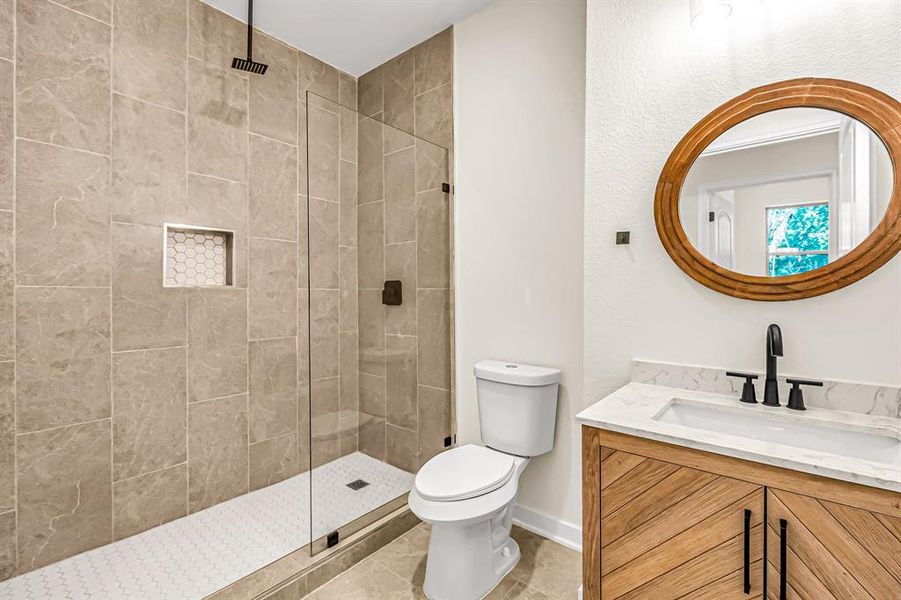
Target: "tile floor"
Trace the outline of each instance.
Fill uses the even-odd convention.
[[[425,600],[422,588],[425,571],[428,542],[428,526],[420,524],[326,584],[303,597],[309,600]],[[581,576],[581,555],[577,552],[514,526],[512,535],[520,545],[522,557],[512,572],[487,596],[486,600],[572,600],[576,599]]]
[[[31,600],[123,600],[127,599],[168,600],[199,600],[310,542],[311,528],[310,474],[304,473],[274,485],[241,496],[117,542],[78,555],[0,583],[0,599]],[[358,452],[323,465],[313,471],[312,525],[316,538],[407,492],[412,485],[413,475]],[[371,484],[358,491],[350,490],[345,484],[362,478]]]

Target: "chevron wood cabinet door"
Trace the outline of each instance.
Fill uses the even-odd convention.
[[[768,490],[767,509],[767,598],[774,600],[901,600],[901,518],[895,517],[773,488]]]
[[[669,599],[687,598],[724,600],[762,598],[764,492],[763,486],[618,450],[603,448],[600,473],[601,541],[601,596],[604,600]]]
[[[583,600],[858,600],[901,600],[901,493],[851,483],[620,433],[582,426]]]

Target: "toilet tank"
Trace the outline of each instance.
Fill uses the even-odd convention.
[[[479,410],[481,436],[484,444],[498,451],[525,457],[537,456],[553,450],[558,390],[561,372],[557,369],[498,361],[484,360],[474,366]]]

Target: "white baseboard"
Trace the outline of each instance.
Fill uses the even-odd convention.
[[[574,550],[581,552],[582,546],[582,537],[581,528],[575,525],[555,519],[542,513],[517,505],[514,510],[513,522],[524,529],[554,541]]]

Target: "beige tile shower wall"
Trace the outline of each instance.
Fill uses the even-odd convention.
[[[255,36],[255,56],[271,65],[265,77],[231,70],[231,58],[245,54],[245,25],[196,0],[94,0],[90,1],[0,0],[0,579],[33,569],[284,479],[308,469],[309,392],[307,310],[306,90],[314,90],[332,101],[312,123],[332,128],[333,166],[317,185],[328,191],[314,197],[315,243],[333,246],[323,264],[317,263],[313,296],[328,299],[317,322],[336,334],[328,358],[317,348],[315,368],[328,370],[324,387],[334,390],[329,441],[340,453],[356,450],[356,121],[334,101],[355,108],[357,80],[265,35]],[[163,223],[185,223],[234,231],[234,287],[222,289],[175,289],[162,287]]]
[[[411,472],[444,448],[444,437],[451,435],[452,403],[452,344],[451,233],[452,195],[442,192],[441,183],[451,182],[449,152],[453,147],[452,66],[452,29],[448,29],[359,78],[359,176],[358,180],[359,292],[359,450]],[[380,293],[385,280],[401,279],[405,296],[401,306],[383,306]]]

